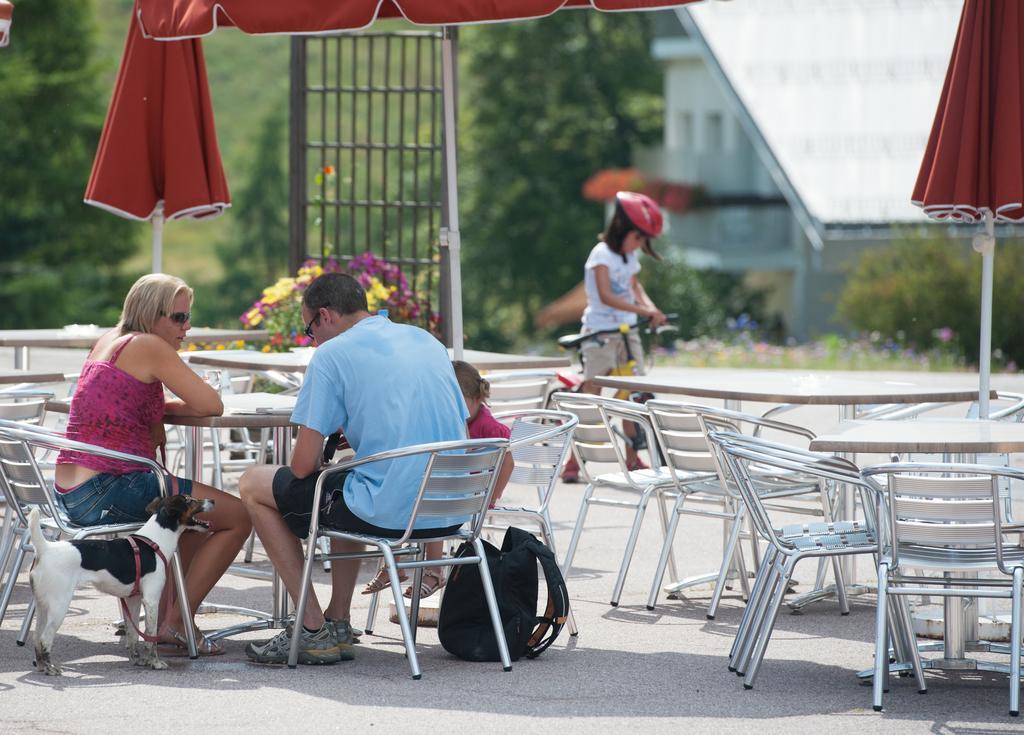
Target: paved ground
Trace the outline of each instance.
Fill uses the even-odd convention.
[[[716,621],[704,618],[710,589],[696,590],[680,601],[662,600],[652,613],[644,605],[659,546],[656,513],[647,521],[620,607],[607,604],[627,529],[628,513],[598,507],[592,511],[568,584],[581,631],[578,638],[563,637],[539,659],[518,661],[508,674],[497,665],[462,662],[443,652],[432,630],[422,629],[419,648],[424,678],[415,682],[409,677],[397,626],[384,621],[358,646],[356,661],[326,668],[299,667],[296,671],[248,664],[241,649],[252,634],[228,641],[225,656],[193,662],[176,658],[166,672],[133,668],[126,661],[113,634],[114,601],[91,590],[81,590],[56,641],[55,657],[66,664],[65,676],[51,679],[31,672],[31,651],[13,644],[28,593],[21,585],[0,631],[0,733],[103,733],[130,728],[141,733],[177,732],[185,728],[233,733],[290,732],[314,728],[329,731],[427,732],[435,730],[536,733],[606,731],[772,733],[776,732],[941,733],[1022,732],[1021,723],[1007,717],[1007,679],[998,676],[954,677],[929,673],[929,694],[918,695],[911,680],[896,680],[880,715],[870,709],[870,689],[859,684],[854,672],[871,665],[874,609],[871,595],[855,599],[851,616],[841,617],[834,602],[818,603],[801,616],[781,616],[756,688],[748,692],[726,668],[726,655],[742,611],[738,595],[727,595]],[[716,564],[721,545],[721,528],[710,520],[686,518],[675,544],[683,575],[708,570]],[[269,585],[230,576],[210,596],[217,602],[269,608]],[[554,510],[558,540],[565,548],[581,490],[578,485],[560,489]],[[75,370],[76,352],[35,350],[33,363]],[[793,416],[821,430],[834,420],[834,411],[825,408]],[[943,383],[972,383],[971,376],[941,374],[913,377]],[[222,614],[201,617],[202,628],[215,628],[239,620]],[[1000,378],[996,386],[1021,389],[1022,379]],[[356,624],[364,620],[366,598],[359,598]],[[797,576],[809,582],[813,573],[809,568]],[[9,355],[0,349],[0,364],[9,364]]]

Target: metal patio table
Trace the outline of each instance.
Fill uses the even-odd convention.
[[[61,383],[65,382],[65,377],[63,373],[51,371],[36,370],[0,369],[0,385],[17,385],[29,383]]]
[[[30,348],[35,347],[90,349],[99,337],[113,328],[91,325],[69,325],[60,329],[32,329],[0,330],[0,347],[14,347],[14,368],[19,369],[28,369],[30,362]],[[269,333],[262,330],[222,329],[196,327],[190,329],[185,339],[184,344],[228,342],[240,340],[249,341],[264,341],[269,339]]]
[[[313,353],[313,348],[302,348],[291,352],[262,352],[254,350],[229,350],[186,352],[181,355],[192,364],[218,368],[257,371],[272,371],[298,373],[305,372]],[[533,369],[568,367],[571,362],[567,358],[497,353],[465,349],[463,359],[475,366],[478,370]],[[449,349],[450,358],[453,352]]]
[[[810,449],[814,451],[853,453],[903,454],[908,453],[937,453],[959,456],[957,461],[971,463],[978,454],[1024,452],[1024,423],[973,419],[918,419],[882,421],[846,421],[811,441]],[[981,651],[1002,650],[1003,646],[978,640],[978,621],[975,605],[963,605],[963,597],[943,597],[943,658],[923,661],[924,668],[971,670],[992,668],[989,664],[966,657],[966,651]],[[900,662],[892,670],[911,666]],[[928,651],[934,646],[926,644]]]

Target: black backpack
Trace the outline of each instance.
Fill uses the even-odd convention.
[[[568,612],[568,593],[562,575],[551,550],[529,533],[511,526],[507,531],[500,551],[487,541],[483,543],[511,659],[515,661],[525,654],[529,658],[535,658],[552,644],[564,625]],[[438,637],[445,650],[462,659],[474,661],[501,661],[477,565],[453,566],[440,606],[438,628]],[[538,582],[537,565],[539,561],[547,583],[548,599],[543,616],[537,616]],[[463,543],[456,552],[455,557],[472,556],[474,552],[471,544]]]

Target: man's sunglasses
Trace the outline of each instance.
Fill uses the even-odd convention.
[[[183,325],[191,320],[191,312],[175,312],[168,315],[168,316],[175,324]]]
[[[315,339],[312,330],[313,325],[318,322],[320,318],[319,311],[309,322],[305,327],[304,332],[305,336],[310,339]]]

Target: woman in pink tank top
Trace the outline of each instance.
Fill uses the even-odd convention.
[[[219,395],[185,364],[177,353],[190,326],[193,291],[180,279],[164,274],[150,274],[139,279],[128,292],[118,326],[97,341],[83,368],[71,404],[66,434],[68,438],[155,460],[165,441],[163,415],[219,415],[224,409]],[[79,525],[146,521],[146,506],[161,493],[162,481],[142,464],[63,450],[58,456],[55,477],[59,503],[72,521]],[[238,498],[201,483],[177,477],[178,492],[215,501],[215,508],[201,517],[210,525],[210,534],[186,533],[179,543],[192,615],[248,538],[252,526],[247,513]],[[171,652],[186,654],[183,626],[172,584],[167,584],[160,612],[160,636]],[[201,655],[222,654],[221,647],[197,634]],[[165,398],[164,388],[177,397]]]

